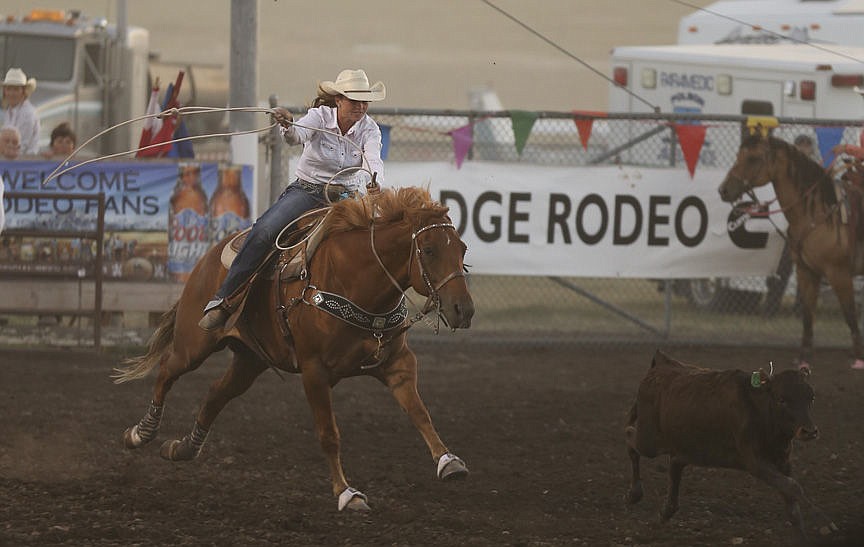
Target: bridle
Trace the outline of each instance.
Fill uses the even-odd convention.
[[[441,317],[440,310],[440,298],[439,291],[449,282],[455,278],[460,277],[465,277],[464,269],[451,272],[435,285],[433,284],[423,260],[423,253],[418,242],[418,236],[423,232],[434,229],[443,229],[450,228],[455,231],[457,227],[452,223],[437,223],[424,226],[416,230],[412,234],[412,241],[413,253],[416,259],[420,274],[429,292],[426,303],[423,308],[424,315],[433,309],[438,310],[438,316]],[[411,278],[411,267],[414,261],[409,261],[408,277]]]

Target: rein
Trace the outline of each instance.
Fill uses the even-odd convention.
[[[810,221],[808,228],[800,238],[796,241],[792,240],[791,237],[778,228],[771,216],[772,214],[781,213],[785,214],[789,211],[808,200],[810,195],[820,186],[819,181],[810,185],[804,192],[799,195],[797,200],[787,207],[783,207],[773,210],[767,209],[771,204],[778,201],[778,197],[766,202],[760,202],[755,194],[754,188],[752,183],[747,182],[744,191],[756,204],[743,210],[742,219],[744,215],[751,217],[766,217],[774,227],[776,232],[789,244],[794,244],[796,248],[800,251],[806,238],[816,227],[829,219],[838,211],[840,206],[839,202],[830,207],[825,208],[825,212],[822,219],[818,221],[814,219]],[[761,162],[766,163],[767,160],[763,157]]]

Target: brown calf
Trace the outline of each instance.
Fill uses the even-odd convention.
[[[746,471],[779,491],[785,501],[789,517],[800,533],[804,533],[800,505],[805,498],[801,486],[791,477],[790,456],[793,438],[805,441],[816,438],[819,432],[808,414],[815,396],[804,372],[788,370],[772,375],[761,372],[751,374],[740,370],[709,370],[680,362],[657,350],[650,369],[642,381],[625,430],[632,467],[632,481],[625,501],[633,505],[643,497],[639,466],[640,456],[652,458],[665,453],[670,455],[668,495],[660,514],[663,520],[670,518],[678,509],[679,486],[685,465],[739,469]]]

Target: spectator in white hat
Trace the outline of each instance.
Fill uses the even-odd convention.
[[[30,96],[36,88],[36,79],[28,78],[21,68],[9,68],[2,83],[2,105],[4,117],[2,125],[11,125],[18,128],[21,138],[21,155],[35,155],[39,153],[38,140],[41,123],[35,108],[29,100]]]

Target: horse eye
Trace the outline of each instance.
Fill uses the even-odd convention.
[[[422,251],[424,255],[428,255],[430,256],[434,255],[434,247],[430,246],[424,246]]]

